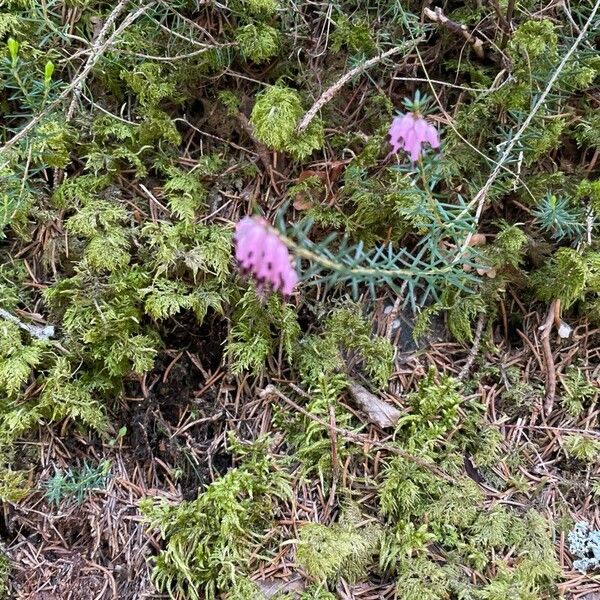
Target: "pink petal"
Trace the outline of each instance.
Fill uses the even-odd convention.
[[[413,124],[413,118],[410,113],[406,113],[406,114],[400,117],[396,117],[393,121],[389,131],[390,136],[394,139],[401,139],[405,137],[407,132],[412,128]]]
[[[296,272],[290,264],[288,269],[280,274],[282,282],[281,290],[284,295],[287,296],[291,295],[295,286],[298,282],[298,276]]]
[[[237,224],[234,236],[235,256],[240,265],[246,272],[250,272],[257,280],[256,287],[260,291],[269,286],[275,291],[280,290],[286,295],[290,295],[298,281],[298,276],[292,264],[288,248],[265,220],[259,217],[246,217]]]
[[[411,147],[409,151],[410,151],[411,160],[414,164],[418,160],[421,154],[421,149],[422,151],[421,145],[419,142],[415,142],[413,146]]]
[[[422,118],[420,118],[415,121],[414,130],[415,136],[417,140],[421,143],[426,140],[426,134],[428,126],[427,122]]]
[[[439,135],[437,129],[432,125],[428,124],[425,136],[425,140],[430,144],[432,148],[438,148],[440,145]]]
[[[266,281],[270,280],[270,274],[272,270],[272,247],[273,243],[272,236],[268,235],[265,239],[261,247],[256,263],[254,264],[253,273],[257,279]]]
[[[241,263],[244,268],[249,269],[255,264],[263,243],[264,243],[265,231],[263,227],[259,225],[255,225],[248,229],[236,238],[236,251],[235,255],[237,260]]]
[[[415,134],[414,129],[411,129],[408,133],[404,141],[403,149],[407,152],[411,152],[415,145],[420,149],[420,144]]]
[[[390,143],[392,146],[392,152],[395,153],[400,149],[401,141],[406,138],[407,133],[412,129],[413,123],[413,118],[411,113],[407,113],[404,115],[396,118],[395,117],[389,130],[390,139]]]

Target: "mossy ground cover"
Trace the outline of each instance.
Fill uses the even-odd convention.
[[[20,599],[316,599],[482,600],[595,599],[600,588],[597,566],[600,435],[597,404],[600,390],[600,197],[599,4],[588,0],[568,3],[452,2],[436,5],[397,1],[153,0],[5,0],[0,3],[0,501],[0,594]],[[261,215],[288,249],[301,280],[289,298],[269,291],[242,271],[234,260],[234,226],[246,215]],[[437,131],[415,161],[387,134],[398,111]]]

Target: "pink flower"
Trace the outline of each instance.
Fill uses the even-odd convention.
[[[409,154],[413,163],[418,160],[422,152],[422,147],[425,142],[429,143],[432,148],[438,148],[440,144],[438,131],[435,127],[427,122],[423,117],[407,112],[406,114],[395,117],[389,130],[390,140],[392,147],[392,153],[397,153],[401,148]]]
[[[288,249],[278,235],[269,225],[266,220],[260,217],[245,217],[237,224],[234,236],[235,256],[244,274],[252,274],[260,286],[268,285],[275,291],[281,291],[285,297],[290,295],[298,281],[298,276],[292,264]]]

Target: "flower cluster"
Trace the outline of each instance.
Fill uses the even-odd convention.
[[[397,153],[401,148],[409,154],[413,163],[417,161],[421,155],[424,143],[429,143],[432,148],[438,148],[440,144],[439,135],[437,129],[422,117],[411,112],[395,117],[389,129],[390,141],[392,148],[392,152]]]
[[[298,276],[293,266],[288,249],[276,232],[270,227],[266,220],[260,217],[245,217],[237,224],[234,238],[236,259],[240,265],[243,273],[253,275],[260,287],[268,286],[275,291],[281,291],[285,297],[290,295],[298,281]]]

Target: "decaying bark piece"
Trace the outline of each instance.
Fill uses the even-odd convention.
[[[361,385],[357,383],[352,383],[350,387],[350,391],[354,399],[361,409],[367,414],[368,420],[382,428],[394,427],[401,416],[401,412],[393,406],[373,394]]]

